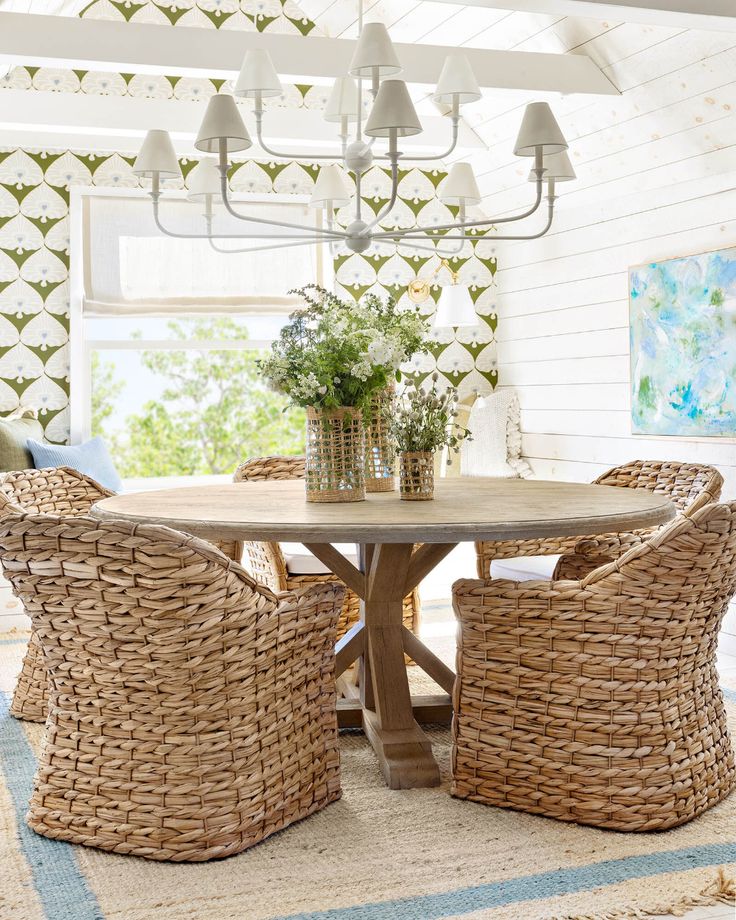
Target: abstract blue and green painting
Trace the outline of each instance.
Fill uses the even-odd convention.
[[[639,266],[630,270],[630,336],[633,433],[685,437],[736,437],[736,248]]]

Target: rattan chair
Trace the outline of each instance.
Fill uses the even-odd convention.
[[[62,467],[8,472],[0,474],[0,519],[8,514],[28,512],[49,513],[72,517],[87,514],[95,502],[114,494],[91,478],[71,468]],[[32,628],[30,639],[10,707],[11,714],[17,718],[29,721],[44,722],[47,714],[47,678],[43,655],[35,632]]]
[[[291,590],[313,584],[341,582],[333,573],[302,573],[289,571],[282,547],[277,542],[257,542],[249,541],[244,544],[246,566],[256,579],[267,585],[274,591]],[[235,482],[275,480],[300,480],[305,478],[305,457],[293,457],[271,456],[247,460],[238,467],[234,475]],[[359,598],[353,591],[346,589],[344,604],[338,625],[338,636],[342,636],[359,618]],[[414,632],[418,631],[420,612],[419,590],[415,589],[404,601],[404,625]]]
[[[335,628],[344,590],[335,584],[318,584],[304,591],[274,595],[209,543],[161,526],[42,515],[10,515],[0,520],[0,548],[5,573],[32,617],[47,663],[50,683],[49,714],[28,816],[29,826],[43,836],[157,860],[200,861],[236,854],[340,797],[340,781],[334,669]]]
[[[576,581],[462,580],[453,585],[454,604],[460,627],[454,700],[452,790],[455,796],[559,819],[624,831],[653,831],[686,823],[724,798],[736,785],[736,768],[714,659],[721,620],[736,589],[736,502],[706,505],[691,516],[681,516],[615,561]]]
[[[476,542],[477,572],[480,578],[491,578],[491,564],[494,559],[508,559],[520,557],[562,555],[554,570],[553,578],[581,578],[598,567],[618,557],[631,546],[639,544],[650,536],[655,530],[641,530],[628,533],[617,533],[582,539],[578,537],[553,537],[531,540],[484,542]],[[593,483],[624,488],[638,488],[667,495],[680,511],[688,514],[720,498],[723,478],[715,468],[706,465],[656,461],[632,461],[620,467],[616,467],[599,476]]]

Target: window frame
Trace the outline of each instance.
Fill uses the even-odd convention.
[[[70,269],[69,273],[70,295],[70,319],[69,338],[70,360],[70,386],[69,407],[71,444],[81,443],[91,438],[92,372],[92,355],[94,351],[131,350],[190,350],[194,351],[227,350],[265,351],[271,346],[273,339],[247,339],[247,347],[230,340],[189,340],[185,342],[174,339],[105,339],[91,338],[87,333],[88,318],[84,311],[84,199],[90,197],[120,197],[148,199],[146,189],[72,187],[70,195]],[[259,313],[219,313],[202,314],[183,308],[180,313],[170,310],[143,314],[131,311],[130,316],[139,319],[147,317],[171,319],[200,318],[204,315],[248,318]],[[328,242],[314,243],[319,249],[317,258],[318,270],[322,274],[317,282],[328,289],[334,287],[334,266]],[[237,200],[244,202],[252,201],[260,203],[281,202],[300,204],[309,202],[309,196],[279,193],[238,193]],[[186,200],[186,189],[168,193],[166,197]]]

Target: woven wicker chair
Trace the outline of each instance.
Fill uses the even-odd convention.
[[[334,574],[306,574],[292,573],[288,571],[283,551],[278,542],[250,542],[244,543],[246,566],[256,579],[267,585],[275,592],[294,589],[318,583],[342,583]],[[235,482],[275,480],[299,480],[305,478],[305,457],[293,457],[271,456],[247,460],[238,467],[234,475]],[[359,599],[355,593],[346,588],[344,604],[338,625],[338,637],[343,635],[359,618]],[[420,605],[419,594],[416,588],[404,601],[404,625],[416,633],[419,625]]]
[[[25,512],[49,513],[67,516],[86,515],[95,502],[114,494],[91,478],[71,468],[61,467],[36,470],[13,471],[0,474],[0,519],[8,514]],[[33,628],[10,708],[11,715],[29,721],[44,722],[47,714],[47,677],[42,651]]]
[[[331,583],[276,596],[208,543],[164,527],[43,515],[9,515],[0,521],[0,548],[5,572],[32,617],[47,663],[50,683],[49,714],[28,816],[29,826],[43,836],[157,860],[200,861],[236,854],[340,797],[340,785],[334,673],[335,629],[344,589]]]
[[[598,567],[618,557],[631,546],[639,544],[655,531],[641,530],[636,532],[611,534],[582,539],[578,537],[554,537],[532,540],[485,542],[476,542],[477,572],[480,578],[490,578],[491,563],[495,559],[505,559],[534,556],[562,555],[555,568],[553,578],[558,579],[581,578]],[[710,502],[717,501],[720,497],[723,480],[719,472],[711,466],[676,462],[648,461],[632,461],[620,467],[616,467],[599,476],[593,483],[625,488],[639,488],[667,495],[682,513],[692,513]]]
[[[736,589],[736,502],[703,507],[689,517],[683,515],[616,560],[578,581],[463,580],[454,584],[454,604],[460,626],[453,722],[452,793],[458,797],[575,822],[624,831],[648,831],[669,828],[691,820],[724,798],[736,785],[736,770],[715,663],[717,636],[726,608]]]

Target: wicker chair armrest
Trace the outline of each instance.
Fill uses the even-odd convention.
[[[507,579],[462,579],[453,583],[453,597],[465,600],[472,597],[482,599],[485,604],[492,599],[502,605],[508,603],[514,606],[516,598],[522,597],[544,601],[544,607],[550,599],[559,596],[569,597],[571,591],[576,592],[581,589],[581,582],[564,580],[556,581],[545,579],[522,581],[515,581]]]
[[[602,556],[614,558],[621,555],[633,546],[643,543],[654,533],[656,529],[649,529],[631,532],[606,534],[593,537],[587,537],[578,541],[574,548],[574,554],[600,557]]]
[[[316,600],[335,604],[338,610],[341,608],[346,590],[345,586],[338,582],[323,581],[295,587],[276,593],[276,597],[280,605],[285,604],[297,604]]]
[[[563,536],[559,537],[547,537],[535,539],[512,541],[480,541],[476,543],[477,550],[486,554],[495,559],[503,559],[527,556],[555,555],[573,551],[580,536]]]

